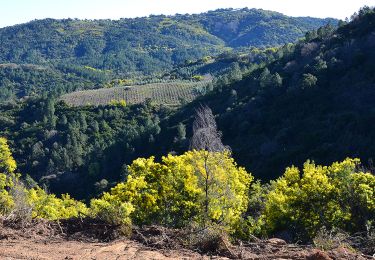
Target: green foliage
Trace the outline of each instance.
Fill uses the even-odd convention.
[[[242,168],[238,168],[228,153],[211,153],[203,151],[192,151],[179,156],[168,155],[162,158],[162,163],[156,163],[152,157],[148,159],[136,159],[129,167],[127,181],[119,184],[111,190],[110,194],[122,202],[130,202],[134,207],[134,211],[131,215],[134,221],[139,224],[149,223],[156,223],[178,227],[187,226],[191,221],[204,226],[212,222],[217,223],[229,229],[233,228],[240,219],[241,215],[247,208],[247,189],[253,177]],[[207,180],[207,169],[211,172]]]
[[[0,138],[0,215],[6,215],[12,212],[13,209],[30,205],[32,212],[32,218],[43,218],[51,220],[66,219],[64,218],[77,217],[80,213],[87,214],[87,209],[84,203],[72,199],[69,195],[62,195],[61,199],[52,194],[47,194],[45,191],[38,187],[32,188],[28,190],[24,186],[20,184],[19,176],[14,173],[16,167],[16,163],[12,156],[6,138]],[[26,205],[17,205],[17,203],[22,204]],[[24,193],[25,198],[22,197]]]
[[[186,139],[186,127],[183,123],[179,123],[177,127],[177,141],[182,141]]]
[[[201,75],[193,75],[192,78],[194,81],[200,81],[204,80],[204,77]]]
[[[375,117],[373,102],[374,96],[374,48],[373,26],[375,17],[372,9],[367,9],[334,32],[332,26],[325,26],[295,44],[261,50],[255,49],[225,53],[217,57],[209,50],[212,60],[196,60],[203,53],[179,53],[173,62],[194,58],[190,63],[173,71],[170,77],[191,79],[192,75],[204,75],[213,71],[219,76],[211,87],[209,94],[173,113],[164,106],[154,107],[149,100],[140,105],[126,106],[108,105],[109,99],[97,107],[69,107],[50,98],[29,98],[22,102],[7,102],[0,105],[0,134],[10,139],[19,170],[46,184],[56,193],[65,193],[68,189],[82,197],[91,197],[120,181],[124,180],[100,198],[92,200],[90,209],[67,196],[50,195],[37,187],[25,190],[34,216],[52,219],[68,218],[84,213],[118,225],[129,226],[132,218],[136,224],[156,223],[180,228],[192,223],[199,228],[218,225],[240,237],[247,238],[252,234],[271,236],[287,230],[297,239],[309,240],[325,228],[329,230],[342,229],[351,233],[364,230],[375,222],[375,184],[374,175],[358,168],[359,160],[350,159],[324,167],[306,161],[303,170],[289,166],[282,177],[272,182],[270,186],[252,183],[252,177],[242,168],[237,166],[228,154],[193,151],[186,153],[191,126],[191,116],[198,103],[206,103],[212,107],[225,142],[233,148],[233,157],[264,180],[273,179],[288,164],[300,165],[309,157],[320,163],[327,163],[351,156],[358,156],[366,160],[373,156],[375,135],[368,127]],[[95,65],[92,58],[105,44],[99,41],[83,39],[72,48],[79,59],[77,67],[59,65],[49,71],[34,67],[28,73],[25,66],[9,69],[11,65],[1,66],[1,98],[39,94],[42,88],[49,92],[56,82],[63,82],[56,94],[89,88],[92,82],[100,82],[100,86],[127,84],[122,69],[154,71],[159,62],[142,63],[151,52],[157,56],[165,51],[159,41],[149,49],[140,42],[131,47],[119,44],[111,55],[120,51],[124,56],[133,55],[128,59],[121,59],[118,65],[109,57],[105,64],[99,59]],[[5,139],[0,137],[0,214],[9,214],[15,207],[14,194],[10,192],[18,179],[15,173],[16,165]],[[201,26],[163,21],[157,29],[172,36],[176,31],[187,32],[206,37]],[[86,27],[79,21],[65,21],[70,25],[78,26],[74,32],[81,35],[87,32],[100,36],[104,31],[101,26]],[[29,60],[41,62],[44,56],[34,52],[28,56],[19,56],[15,49],[8,55],[18,61]],[[223,24],[225,34],[248,30],[234,23]],[[105,68],[110,68],[123,75],[107,81]],[[219,15],[211,12],[213,19],[231,19],[227,12],[218,11]],[[159,162],[160,155],[176,150],[180,156],[165,156]],[[136,158],[151,156],[157,158],[137,159],[126,169],[121,167]],[[139,58],[137,66],[120,63]],[[168,56],[164,66],[156,69],[171,68]],[[58,27],[57,31],[63,35],[68,30]],[[242,39],[238,39],[232,45],[242,44]],[[9,48],[9,43],[5,42],[0,48]],[[65,76],[75,74],[70,78],[60,77],[62,72]],[[204,25],[213,29],[214,22]],[[79,78],[72,86],[67,83]],[[61,60],[58,54],[54,54],[57,60]],[[131,50],[123,54],[122,49]]]
[[[14,204],[13,198],[9,192],[9,189],[13,187],[14,183],[13,182],[16,177],[14,173],[17,166],[15,161],[11,153],[6,139],[0,136],[0,215],[4,215],[10,213],[11,209],[13,208]]]
[[[249,194],[248,208],[240,221],[237,225],[235,235],[237,237],[245,240],[254,235],[259,236],[268,235],[264,230],[264,216],[263,216],[265,209],[267,197],[270,191],[270,184],[261,184],[259,180],[252,183],[248,192]]]
[[[264,88],[271,87],[273,88],[282,86],[282,78],[278,73],[272,74],[270,72],[267,67],[262,72],[259,77],[259,83],[260,87]]]
[[[0,38],[3,39],[0,48],[0,101],[24,97],[48,94],[59,95],[78,90],[129,85],[139,81],[154,80],[179,65],[192,63],[202,58],[203,63],[208,65],[212,62],[211,57],[228,50],[251,46],[261,47],[279,45],[297,40],[308,30],[315,29],[329,22],[336,23],[331,19],[302,18],[292,18],[274,12],[252,9],[233,10],[232,9],[214,11],[197,15],[151,16],[146,18],[122,19],[116,21],[106,20],[91,21],[66,19],[62,20],[46,19],[0,29]],[[222,22],[228,20],[228,25]],[[184,79],[191,79],[191,75]]]
[[[17,167],[16,162],[12,156],[9,146],[6,139],[2,137],[0,137],[0,173],[3,174],[10,176],[9,175],[13,174]]]
[[[373,11],[368,11],[351,22],[337,29],[326,39],[317,36],[310,41],[302,40],[294,44],[285,45],[272,52],[252,49],[248,56],[257,58],[248,64],[235,55],[235,59],[240,64],[243,80],[231,83],[228,77],[220,77],[215,83],[211,93],[182,108],[169,118],[162,132],[169,131],[171,136],[162,135],[170,140],[165,141],[166,151],[184,152],[189,146],[182,147],[179,143],[172,143],[176,133],[171,131],[181,122],[185,123],[187,129],[191,129],[191,116],[200,103],[207,104],[215,114],[218,127],[222,133],[224,142],[232,148],[235,160],[256,176],[266,181],[279,177],[281,172],[290,164],[301,166],[308,157],[322,164],[327,164],[348,157],[358,157],[370,168],[375,152],[375,132],[367,129],[375,117],[374,103],[370,101],[375,99],[374,83],[375,67],[373,61],[375,57],[375,41],[372,33],[374,29],[375,17]],[[215,62],[209,65],[219,64],[219,56]],[[271,83],[274,75],[275,84]],[[230,66],[227,59],[226,68]]]
[[[0,216],[3,215],[9,214],[14,206],[14,202],[12,197],[9,193],[7,189],[9,189],[13,184],[5,175],[0,173]]]
[[[208,63],[212,61],[212,57],[210,56],[204,56],[202,59],[202,60],[204,63]]]
[[[32,208],[32,218],[41,218],[51,220],[67,219],[68,218],[77,217],[82,214],[87,215],[88,211],[84,203],[75,200],[71,198],[69,194],[64,194],[61,198],[57,198],[54,194],[47,194],[43,189],[39,188],[34,188],[27,191],[27,196],[28,202]]]
[[[302,86],[303,90],[305,88],[310,88],[316,85],[317,81],[317,77],[309,73],[307,74],[303,74],[302,77]]]
[[[126,181],[120,183],[97,199],[92,199],[88,209],[84,203],[72,199],[68,194],[57,197],[53,194],[48,194],[37,186],[27,189],[20,183],[19,176],[15,174],[16,164],[11,154],[5,138],[0,138],[0,165],[5,173],[0,173],[0,215],[28,214],[30,208],[32,218],[42,218],[52,220],[64,219],[81,216],[98,218],[111,224],[118,226],[124,235],[130,235],[132,222],[139,224],[160,224],[172,227],[190,227],[231,233],[238,238],[247,239],[253,234],[271,236],[285,230],[295,238],[306,242],[314,239],[314,243],[325,248],[341,242],[341,235],[331,236],[337,229],[352,233],[368,230],[375,218],[375,175],[359,170],[360,159],[347,159],[341,162],[336,162],[329,166],[320,166],[308,160],[304,165],[302,173],[297,167],[288,167],[283,176],[267,185],[263,185],[259,182],[252,183],[253,177],[234,162],[229,152],[190,151],[178,156],[170,155],[162,158],[161,163],[155,162],[154,157],[136,159],[128,168]]]
[[[171,69],[173,65],[180,64],[188,60],[195,60],[204,56],[214,55],[221,51],[225,44],[232,47],[251,46],[273,46],[295,41],[308,30],[315,29],[329,22],[335,23],[334,19],[300,18],[288,17],[275,12],[252,9],[233,10],[229,8],[196,15],[154,16],[131,19],[121,19],[116,21],[106,20],[94,20],[96,21],[66,19],[62,20],[46,19],[1,29],[0,36],[4,40],[0,49],[0,62],[44,64],[48,62],[79,66],[88,73],[95,73],[99,70],[110,70],[135,73],[141,71],[145,73],[160,72],[161,69]]]
[[[53,67],[45,65],[20,65],[11,63],[9,64],[0,64],[0,101],[9,100],[25,97],[47,95],[52,95],[57,96],[69,92],[82,89],[89,89],[102,84],[109,76],[105,74],[97,77],[91,77],[90,74],[79,73],[72,68],[68,70],[62,67]]]
[[[108,193],[104,193],[101,198],[97,199],[92,199],[90,203],[90,210],[89,210],[91,217],[98,218],[108,223],[115,225],[119,225],[123,234],[126,235],[130,235],[129,231],[131,230],[131,221],[130,214],[135,210],[132,204],[128,202],[124,202],[120,200],[117,196],[112,195]]]
[[[151,137],[156,138],[160,132],[160,121],[168,115],[169,110],[165,108],[154,107],[150,104],[145,104],[124,107],[114,106],[87,107],[79,108],[69,107],[59,102],[51,105],[52,100],[31,98],[24,102],[0,104],[0,112],[2,116],[13,123],[0,124],[0,134],[5,136],[12,141],[14,156],[19,163],[20,172],[26,172],[40,184],[47,185],[50,191],[57,194],[63,194],[68,193],[78,199],[93,197],[101,191],[95,188],[95,184],[103,179],[113,182],[120,181],[121,177],[120,172],[123,164],[129,164],[140,155],[149,156],[154,153],[156,146]],[[50,123],[51,119],[55,121],[55,125]],[[62,178],[56,178],[56,172]]]
[[[275,46],[284,44],[289,42],[293,42],[303,35],[297,36],[300,32],[313,30],[315,26],[319,27],[329,23],[336,23],[336,21],[331,19],[320,20],[320,21],[314,18],[303,18],[301,19],[291,18],[281,14],[269,11],[245,8],[240,10],[228,9],[220,9],[215,11],[211,11],[206,14],[205,24],[209,32],[229,43],[229,45],[234,47],[247,46],[254,46],[258,47],[265,46]],[[318,25],[321,21],[323,23]]]
[[[282,85],[283,80],[281,76],[276,72],[273,76],[272,79],[272,85],[275,87],[281,87]]]
[[[110,106],[126,107],[126,101],[123,99],[119,100],[111,100],[109,103]]]
[[[301,237],[302,239],[313,238],[321,228],[325,227],[329,229],[338,228],[354,232],[366,230],[366,222],[375,218],[375,176],[369,173],[360,172],[356,171],[356,167],[359,163],[359,159],[347,159],[340,163],[334,163],[329,167],[318,166],[308,161],[304,165],[302,177],[297,167],[287,168],[283,176],[277,180],[272,182],[270,192],[267,194],[265,208],[263,215],[264,227],[268,233],[272,233],[284,230],[291,230]]]

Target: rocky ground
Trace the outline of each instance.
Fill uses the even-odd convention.
[[[209,242],[201,240],[203,245],[187,246],[180,231],[167,229],[155,226],[147,227],[141,229],[135,228],[130,239],[125,239],[118,236],[115,228],[102,223],[82,220],[66,221],[58,223],[38,220],[24,226],[0,220],[0,259],[12,260],[17,259],[55,259],[142,259],[274,259],[296,259],[317,260],[340,259],[375,259],[345,247],[340,247],[326,252],[307,246],[288,244],[280,239],[258,240],[254,242],[233,245],[224,238],[217,238]]]

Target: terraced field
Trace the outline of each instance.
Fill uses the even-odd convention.
[[[188,102],[193,100],[198,96],[205,92],[206,87],[211,82],[210,80],[200,81],[201,82],[180,81],[164,83],[157,83],[133,86],[125,86],[121,87],[105,88],[93,90],[78,91],[63,95],[61,99],[71,106],[79,106],[92,105],[96,106],[101,105],[105,105],[115,100],[125,100],[127,104],[135,104],[143,102],[148,98],[158,104],[163,104],[173,106],[179,105],[183,99]]]

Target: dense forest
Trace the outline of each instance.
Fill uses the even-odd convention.
[[[254,237],[278,236],[290,241],[311,242],[325,230],[360,234],[375,243],[373,229],[375,214],[375,182],[373,161],[375,135],[371,130],[371,123],[375,118],[374,100],[375,96],[375,8],[364,7],[348,21],[340,21],[337,27],[333,19],[291,18],[277,13],[253,9],[219,10],[197,15],[155,16],[114,21],[46,20],[0,29],[0,61],[6,63],[0,66],[0,215],[24,218],[41,218],[56,220],[77,217],[97,218],[120,227],[127,236],[132,224],[141,225],[155,224],[173,228],[188,228],[196,231],[223,232],[234,238],[247,241]],[[128,104],[123,100],[107,100],[96,105],[81,103],[71,107],[60,96],[78,90],[115,88],[153,82],[202,82],[207,75],[211,80],[194,100],[184,101],[173,107],[148,97],[136,104]],[[374,244],[365,244],[366,252],[373,254]]]
[[[70,63],[91,66],[98,69],[106,69],[118,71],[140,71],[146,73],[172,67],[171,65],[183,63],[187,60],[194,60],[205,55],[217,54],[226,47],[263,46],[275,46],[295,41],[307,31],[317,28],[328,23],[338,23],[335,19],[298,18],[288,17],[279,13],[254,9],[222,9],[201,14],[193,15],[157,16],[113,21],[109,20],[59,20],[47,19],[1,29],[0,34],[2,41],[0,62],[7,62],[41,64],[56,63]]]
[[[280,171],[290,164],[301,165],[308,158],[324,164],[343,159],[347,156],[358,157],[371,169],[374,152],[373,147],[374,133],[367,128],[373,117],[374,79],[375,66],[373,62],[375,55],[374,48],[375,44],[374,31],[375,14],[362,11],[348,24],[343,24],[337,30],[328,26],[307,33],[305,39],[293,45],[286,45],[280,48],[277,53],[281,57],[265,65],[261,64],[257,66],[253,65],[242,67],[243,77],[237,77],[237,82],[227,84],[232,80],[225,78],[218,81],[219,85],[209,94],[184,107],[166,122],[166,129],[183,122],[190,131],[191,117],[196,106],[200,104],[208,104],[214,112],[225,143],[230,146],[237,161],[262,179],[272,179],[278,176]],[[159,140],[164,140],[167,135],[162,135]],[[176,148],[169,147],[165,150]]]
[[[70,108],[63,103],[55,103],[54,99],[29,100],[25,103],[19,104],[8,103],[1,106],[1,134],[9,138],[21,171],[28,174],[40,183],[48,186],[50,190],[56,193],[68,192],[77,197],[90,197],[108,187],[108,181],[117,181],[124,177],[125,173],[122,167],[125,162],[129,162],[141,156],[150,156],[152,148],[155,144],[155,138],[160,132],[160,120],[168,115],[169,108],[155,108],[149,103],[128,107],[121,104],[115,104],[102,107]]]

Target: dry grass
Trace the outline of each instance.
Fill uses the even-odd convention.
[[[7,219],[17,223],[22,226],[25,226],[32,221],[32,206],[28,203],[27,199],[27,195],[23,183],[19,182],[20,181],[15,181],[14,185],[11,189],[10,192],[12,196],[14,203],[14,207],[9,215],[6,217]]]
[[[336,230],[327,230],[326,228],[322,228],[317,234],[313,240],[314,246],[322,250],[329,250],[334,249],[340,247],[349,247],[349,243],[348,245],[347,240],[349,237],[349,235],[342,231]]]

